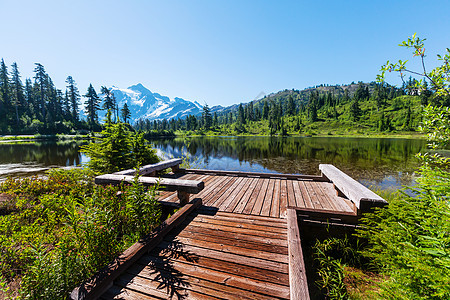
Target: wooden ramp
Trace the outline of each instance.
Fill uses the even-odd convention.
[[[103,295],[101,299],[153,299],[157,298],[194,299],[284,299],[290,298],[287,235],[287,225],[285,219],[221,212],[211,213],[211,210],[200,210],[190,214],[183,224],[169,233],[159,245],[149,253],[143,256],[114,282],[113,286]]]

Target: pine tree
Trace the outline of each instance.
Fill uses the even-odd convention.
[[[107,87],[103,86],[101,88],[101,92],[104,96],[104,102],[102,108],[102,109],[113,112],[115,107],[115,99],[112,93],[111,94],[111,89],[105,88]]]
[[[359,97],[358,99],[355,95],[354,99],[351,104],[350,109],[350,116],[352,120],[352,121],[356,122],[359,120],[361,113],[361,111],[359,105]]]
[[[209,129],[211,127],[212,123],[212,118],[209,106],[206,103],[203,107],[202,115],[202,119],[203,125],[205,129]]]
[[[80,95],[78,89],[74,80],[72,76],[68,76],[66,80],[67,85],[66,87],[66,91],[69,103],[70,103],[70,109],[71,113],[72,121],[77,122],[78,122],[79,118],[79,107]]]
[[[88,124],[91,126],[91,129],[95,128],[94,127],[98,122],[98,113],[100,100],[95,90],[92,85],[91,83],[88,88],[87,93],[83,96],[87,98],[85,102],[86,111]]]
[[[128,121],[131,117],[131,113],[129,108],[128,107],[127,103],[125,103],[122,108],[121,110],[121,114],[122,120],[125,122],[123,123],[128,123]]]
[[[286,115],[291,116],[295,114],[295,104],[293,99],[291,95],[289,95],[287,105],[286,111]]]
[[[23,110],[27,110],[23,107],[25,106],[25,101],[23,85],[20,78],[20,74],[18,70],[17,64],[14,62],[12,65],[11,89],[12,91],[12,102],[15,108],[16,124],[18,130],[20,128],[20,124],[19,109],[21,115]]]
[[[35,74],[35,78],[34,76],[35,82],[36,104],[36,108],[37,116],[41,121],[45,121],[46,111],[46,96],[48,77],[42,64],[38,63],[35,63],[35,68],[34,70]]]
[[[11,110],[11,100],[10,85],[7,67],[2,58],[0,65],[0,121],[0,125],[7,126],[9,122],[10,118]]]
[[[238,108],[238,123],[242,125],[246,123],[245,115],[244,110],[242,104],[243,103],[241,103]]]

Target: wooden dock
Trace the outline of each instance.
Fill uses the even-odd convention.
[[[351,179],[334,172],[341,172],[332,166],[324,165],[321,176],[289,175],[197,170],[190,170],[162,175],[171,189],[160,192],[159,201],[167,205],[179,206],[186,200],[191,201],[184,206],[161,227],[156,235],[151,235],[147,240],[139,242],[107,269],[106,276],[97,277],[75,290],[71,295],[72,299],[303,299],[309,299],[308,286],[301,245],[299,229],[300,220],[305,220],[319,226],[324,223],[336,222],[344,226],[348,223],[355,224],[363,206],[367,209],[384,201]],[[204,183],[193,195],[181,195],[173,188],[177,179],[185,190],[187,185]],[[131,175],[130,171],[124,171],[119,175]],[[336,177],[334,182],[324,175]]]

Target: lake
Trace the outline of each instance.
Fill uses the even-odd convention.
[[[151,141],[157,149],[160,156],[164,158],[188,156],[192,168],[201,168],[221,170],[234,170],[258,172],[306,174],[320,174],[318,165],[322,163],[333,164],[351,176],[367,186],[374,186],[384,189],[399,188],[403,185],[413,185],[418,166],[418,162],[413,155],[426,149],[426,141],[414,139],[324,137],[189,137],[191,138],[158,139]],[[0,143],[0,180],[10,176],[22,176],[36,174],[42,174],[47,168],[62,166],[76,166],[87,161],[86,157],[78,152],[81,143],[71,142],[56,143],[48,141],[44,142],[21,144],[10,144]]]

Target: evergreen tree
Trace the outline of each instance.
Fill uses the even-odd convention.
[[[264,100],[262,115],[262,118],[267,120],[269,115],[269,109],[270,111],[269,105],[267,100]]]
[[[0,125],[7,126],[9,122],[11,113],[11,100],[10,85],[7,67],[2,58],[0,65],[0,121]]]
[[[85,104],[87,117],[87,121],[91,128],[92,130],[94,127],[98,122],[98,113],[100,100],[95,90],[92,85],[91,83],[88,88],[87,92],[84,96],[86,99]]]
[[[70,103],[70,108],[72,119],[76,123],[79,119],[79,107],[80,95],[78,89],[74,80],[72,76],[68,76],[66,80],[67,85],[66,87],[66,91],[69,103]]]
[[[16,123],[17,129],[19,129],[20,123],[19,110],[21,115],[24,110],[26,109],[24,108],[25,104],[24,89],[20,78],[20,74],[18,70],[17,64],[14,62],[12,65],[12,70],[11,85],[12,95],[11,93],[12,98],[12,102],[15,108]]]
[[[212,118],[209,106],[206,103],[203,107],[202,115],[202,119],[203,127],[208,130],[211,126],[213,121]]]
[[[121,114],[122,120],[125,122],[123,123],[128,123],[128,121],[131,117],[131,113],[129,108],[128,107],[127,103],[125,103],[122,108],[121,110]]]
[[[244,110],[242,104],[243,103],[241,103],[238,108],[238,123],[242,125],[246,123],[245,115]]]
[[[109,89],[104,86],[101,87],[101,92],[104,96],[104,100],[102,108],[103,109],[107,111],[111,110],[112,111],[114,110],[115,106],[115,97],[114,99],[112,92],[111,94],[111,89]]]
[[[287,105],[286,111],[286,115],[291,116],[295,114],[295,104],[293,99],[291,95],[289,95]]]
[[[361,113],[360,107],[359,104],[359,98],[358,98],[355,96],[353,101],[352,102],[350,106],[350,116],[352,120],[352,121],[356,122],[359,120]]]
[[[42,64],[38,63],[35,63],[35,67],[34,71],[36,76],[34,77],[35,81],[34,86],[35,84],[36,102],[36,108],[37,116],[41,121],[45,121],[46,111],[46,96],[47,89],[48,77]]]

